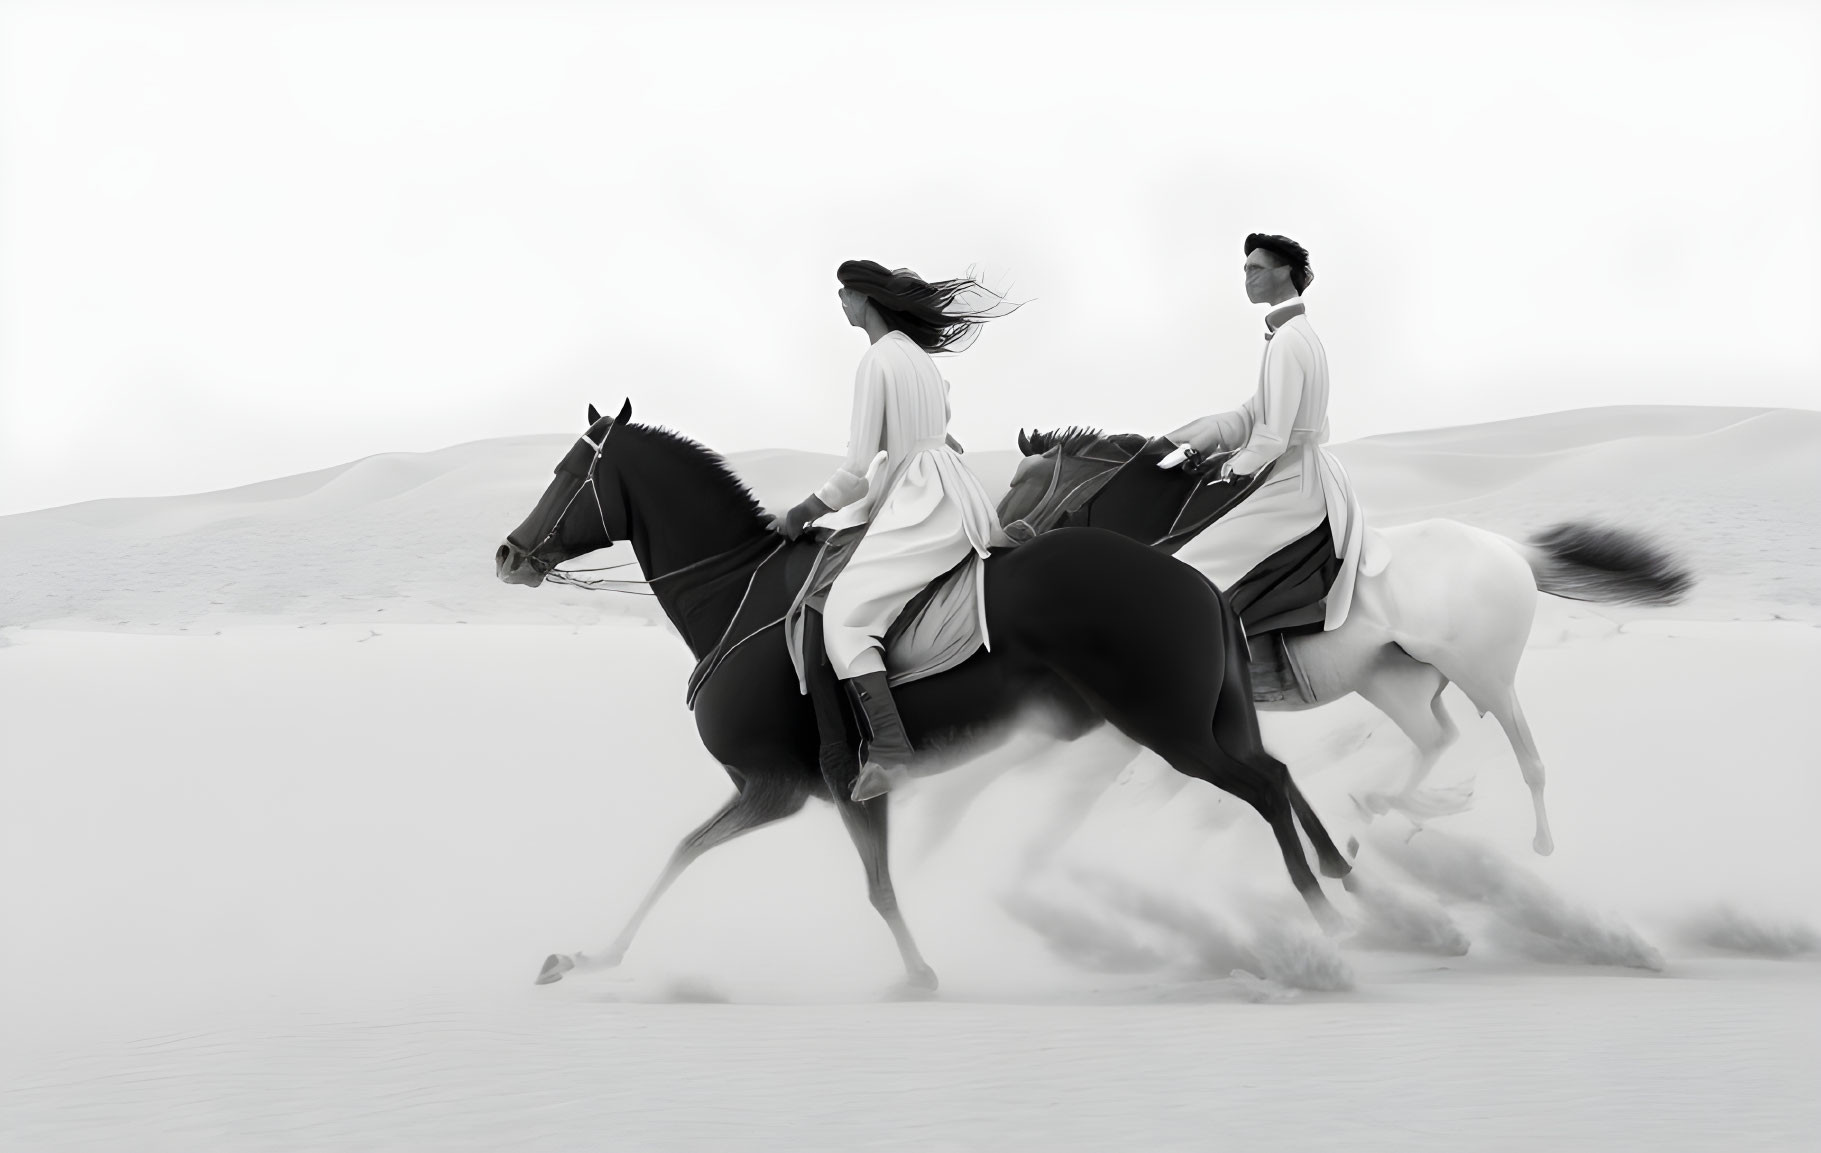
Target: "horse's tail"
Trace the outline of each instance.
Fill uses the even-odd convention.
[[[1667,605],[1678,602],[1696,580],[1678,558],[1636,531],[1583,522],[1559,524],[1531,537],[1528,546],[1521,549],[1534,574],[1539,591],[1573,600]]]

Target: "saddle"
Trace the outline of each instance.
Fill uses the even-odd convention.
[[[1254,703],[1311,705],[1316,703],[1315,693],[1287,641],[1295,637],[1320,632],[1325,628],[1326,598],[1341,568],[1328,520],[1324,518],[1316,528],[1262,560],[1223,593],[1239,619],[1248,650]],[[1179,519],[1179,527],[1159,546],[1172,553],[1202,529],[1238,504],[1270,472],[1267,466],[1246,485],[1201,485]],[[1201,493],[1224,487],[1241,492],[1197,500]]]
[[[1249,651],[1254,701],[1261,703],[1315,703],[1313,692],[1287,641],[1297,636],[1321,631],[1325,625],[1326,597],[1341,569],[1326,518],[1316,528],[1270,555],[1223,592],[1240,621]],[[1241,481],[1212,482],[1206,474],[1182,473],[1190,486],[1164,533],[1152,546],[1173,555],[1198,534],[1231,511],[1264,484],[1275,467],[1275,461]],[[1073,513],[1089,504],[1119,469],[1115,466],[1068,494],[1048,494],[1026,521],[1042,525],[1068,526]],[[1122,467],[1148,467],[1163,456],[1167,446],[1154,439],[1130,458]]]
[[[779,548],[754,574],[749,592],[715,648],[698,662],[686,689],[686,703],[691,709],[701,688],[731,653],[741,645],[772,628],[782,627],[802,693],[809,693],[811,670],[826,661],[820,644],[805,645],[806,629],[819,626],[820,614],[832,585],[865,534],[865,525],[814,533]],[[943,672],[964,662],[986,643],[985,628],[977,607],[985,562],[971,554],[915,595],[894,620],[883,641],[889,683],[894,687]],[[788,598],[789,607],[783,615],[756,606],[774,605]]]
[[[1224,592],[1241,625],[1249,654],[1253,702],[1314,705],[1315,693],[1287,642],[1294,637],[1320,632],[1325,628],[1326,598],[1341,568],[1326,517],[1314,529],[1262,560]],[[1191,527],[1179,537],[1173,533],[1167,550],[1173,552],[1208,524],[1236,505],[1270,471],[1266,468],[1238,496],[1207,502],[1218,509],[1202,520],[1186,520]]]

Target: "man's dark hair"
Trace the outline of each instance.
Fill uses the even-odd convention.
[[[1290,267],[1292,284],[1299,296],[1313,280],[1308,253],[1301,245],[1284,236],[1271,234],[1254,233],[1247,236],[1244,245],[1244,255],[1248,256],[1254,251],[1262,248]]]

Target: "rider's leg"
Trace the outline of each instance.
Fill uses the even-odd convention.
[[[882,531],[875,523],[832,585],[824,608],[823,631],[829,662],[854,697],[870,731],[866,758],[851,796],[858,802],[887,792],[890,786],[885,770],[907,764],[913,754],[887,680],[882,641],[900,610],[924,585],[950,569],[972,550],[966,537],[948,531],[938,519],[909,532]],[[920,540],[924,528],[940,533],[934,542]]]
[[[866,756],[852,793],[854,801],[864,801],[889,791],[890,783],[887,770],[908,764],[914,754],[895,705],[880,650],[873,646],[848,663],[843,681],[864,716],[869,735],[866,745]]]

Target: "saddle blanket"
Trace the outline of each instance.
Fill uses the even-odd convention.
[[[984,559],[971,554],[916,595],[896,617],[882,641],[889,684],[894,687],[943,672],[962,663],[987,642],[983,596],[979,596],[984,578]],[[800,585],[791,574],[791,584],[798,589],[785,619],[787,645],[803,692],[808,693],[802,636],[812,609],[819,615],[835,581],[865,535],[864,525],[836,531],[821,545]]]
[[[782,588],[792,597],[783,617],[743,605],[714,649],[699,661],[689,681],[686,702],[691,708],[701,688],[731,652],[764,631],[781,626],[802,692],[807,693],[807,671],[804,665],[803,630],[810,621],[818,622],[829,590],[864,535],[865,525],[842,529],[820,541],[807,537],[779,550],[752,578],[753,591],[769,588],[774,595],[749,598],[754,605],[776,602]],[[944,672],[961,664],[988,643],[983,604],[984,559],[971,554],[913,598],[892,623],[882,644],[889,682],[894,687]]]

